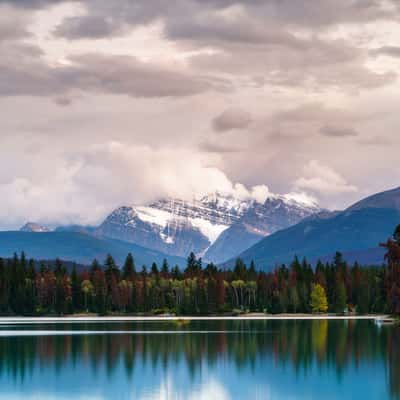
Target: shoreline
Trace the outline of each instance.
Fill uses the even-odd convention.
[[[252,321],[273,320],[372,320],[393,319],[390,316],[381,314],[373,315],[350,315],[346,316],[330,315],[314,315],[302,314],[300,315],[280,314],[274,315],[256,315],[234,316],[103,316],[77,316],[55,317],[0,317],[0,325],[11,324],[44,323],[64,323],[68,322],[75,323],[89,322],[98,323],[123,322],[152,322],[185,321],[199,321],[238,320],[243,321],[248,320]]]

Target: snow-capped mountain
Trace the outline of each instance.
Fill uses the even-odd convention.
[[[235,222],[219,236],[217,240],[210,246],[205,255],[205,259],[214,261],[218,263],[234,257],[253,245],[261,239],[277,231],[296,224],[306,217],[321,211],[320,207],[314,202],[306,198],[296,197],[293,195],[280,195],[268,197],[264,203],[260,203],[254,202],[243,214],[239,220]]]
[[[239,219],[252,204],[252,200],[239,200],[229,195],[217,194],[212,195],[190,201],[185,201],[177,199],[162,199],[147,206],[121,207],[111,213],[95,232],[98,234],[112,238],[131,242],[169,254],[186,256],[192,251],[199,255],[203,254],[210,245],[215,242],[221,233]]]
[[[34,232],[38,233],[45,232],[50,232],[53,231],[49,228],[45,226],[41,225],[37,223],[31,222],[29,222],[20,228],[21,233],[22,232]]]
[[[299,222],[303,218],[320,210],[316,204],[308,201],[294,198],[290,196],[273,196],[267,199],[264,204],[251,199],[239,199],[229,194],[216,193],[191,201],[187,201],[176,199],[163,199],[146,206],[121,207],[112,212],[96,230],[96,234],[115,239],[131,242],[172,255],[186,256],[192,251],[210,261],[221,261],[239,253],[260,239],[278,230]]]

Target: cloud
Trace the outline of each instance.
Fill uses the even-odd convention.
[[[325,195],[334,195],[355,192],[358,190],[355,186],[350,184],[339,174],[331,168],[322,164],[316,160],[311,160],[305,167],[303,171],[304,175],[295,181],[295,188],[300,189],[308,190]]]
[[[368,52],[354,44],[351,40],[331,38],[322,35],[329,29],[347,24],[372,22],[396,19],[396,13],[384,6],[383,2],[372,0],[334,0],[302,2],[267,0],[269,1],[241,1],[225,0],[219,1],[177,0],[173,2],[154,1],[134,3],[124,0],[112,4],[105,0],[85,1],[86,14],[66,18],[54,31],[54,35],[71,39],[90,39],[111,38],[130,34],[135,28],[146,26],[157,21],[161,22],[165,39],[194,51],[188,61],[193,68],[220,74],[238,74],[265,84],[286,87],[298,86],[313,90],[329,87],[339,90],[356,91],[384,86],[394,81],[398,75],[394,71],[377,72],[367,66]],[[197,51],[205,47],[215,50],[211,53]]]
[[[66,0],[0,0],[0,4],[12,5],[12,6],[24,9],[39,9],[43,7],[47,7],[51,5],[62,3],[66,1]],[[79,0],[67,0],[72,2],[77,2],[81,0]]]
[[[54,99],[54,100],[57,105],[62,106],[68,106],[72,104],[72,99],[70,97],[64,96],[60,96]]]
[[[358,132],[352,128],[346,127],[334,126],[330,125],[326,125],[320,128],[320,133],[323,135],[331,137],[348,137],[357,136]]]
[[[45,224],[69,224],[73,223],[98,224],[111,210],[121,205],[144,204],[169,195],[188,200],[218,191],[234,195],[240,198],[252,198],[261,199],[269,193],[267,186],[258,186],[250,189],[240,184],[233,184],[223,172],[215,167],[209,166],[211,160],[189,150],[172,148],[156,149],[143,145],[127,145],[117,142],[110,142],[99,145],[92,145],[89,149],[71,153],[54,150],[52,155],[47,154],[44,147],[36,148],[34,152],[25,152],[19,163],[0,175],[0,206],[3,211],[0,223],[3,227],[18,227],[27,221],[38,221]]]
[[[226,45],[221,51],[210,54],[204,53],[193,56],[190,60],[192,68],[215,73],[233,74],[238,79],[247,80],[248,85],[279,87],[292,90],[295,88],[317,93],[322,91],[333,90],[355,94],[362,90],[369,90],[389,85],[397,79],[397,72],[393,70],[378,72],[368,67],[366,55],[359,49],[343,41],[304,39],[302,45],[295,47],[288,47],[277,45],[250,46],[244,44]]]
[[[1,74],[0,83],[0,96],[19,96],[23,95],[42,96],[62,96],[72,91],[93,92],[126,95],[134,97],[150,98],[155,97],[185,97],[211,90],[225,91],[230,89],[228,82],[204,76],[191,74],[185,71],[152,62],[143,62],[134,57],[126,56],[110,56],[98,54],[83,54],[68,57],[69,64],[60,64],[53,66],[46,64],[41,57],[40,51],[33,46],[27,49],[21,46],[13,49],[5,49],[10,55],[0,67]],[[31,55],[25,51],[31,49]],[[12,57],[13,54],[21,57]]]
[[[232,145],[223,143],[217,143],[210,140],[200,142],[199,147],[200,150],[204,152],[211,153],[223,154],[230,153],[234,153],[241,152],[245,150],[244,148],[236,145]]]
[[[26,38],[30,36],[29,32],[26,28],[28,21],[27,16],[22,12],[6,5],[2,5],[0,1],[0,43],[7,41]]]
[[[252,121],[252,117],[250,113],[244,110],[236,108],[231,108],[226,110],[221,114],[214,118],[212,122],[213,127],[215,131],[219,132],[223,132],[238,129],[245,129],[250,125]]]
[[[388,56],[398,58],[400,57],[400,47],[396,46],[382,46],[382,47],[371,50],[370,53],[375,56]]]
[[[311,122],[323,123],[325,121],[329,121],[339,119],[342,121],[352,121],[366,118],[360,113],[344,109],[328,107],[321,102],[307,102],[288,109],[277,112],[273,115],[271,119],[276,122],[286,122],[290,123]]]
[[[372,146],[376,148],[376,146],[389,146],[392,142],[391,140],[386,137],[376,135],[368,138],[364,138],[358,141],[359,144],[366,146]]]
[[[295,2],[288,0],[244,1],[230,0],[176,0],[172,2],[166,2],[162,0],[156,0],[149,2],[137,2],[133,3],[129,0],[121,0],[115,3],[111,3],[106,0],[81,0],[86,6],[87,14],[73,19],[69,18],[65,19],[58,30],[59,34],[74,39],[84,36],[93,29],[90,25],[98,26],[100,17],[104,20],[103,25],[110,28],[98,30],[96,37],[102,35],[106,37],[122,34],[119,27],[126,25],[133,27],[150,23],[161,18],[166,27],[167,34],[184,39],[205,40],[216,32],[218,37],[224,36],[228,39],[245,37],[256,38],[262,36],[254,31],[253,25],[258,29],[258,21],[264,21],[266,26],[287,28],[327,29],[333,25],[371,22],[382,20],[395,20],[396,14],[381,1],[369,0],[334,0]],[[256,23],[239,31],[235,25],[229,26],[229,22],[244,18],[250,18]],[[44,3],[37,0],[21,2],[27,4]],[[396,0],[389,0],[388,3],[396,5]],[[217,17],[219,24],[214,24]],[[91,18],[96,15],[96,19]]]
[[[53,34],[67,39],[93,39],[113,36],[118,32],[123,32],[124,25],[119,24],[111,18],[105,18],[101,16],[92,15],[88,15],[84,17],[69,17],[64,20],[62,25],[60,25],[54,30]]]
[[[0,125],[3,168],[0,172],[2,218],[8,225],[45,217],[49,221],[96,222],[109,210],[123,203],[144,202],[157,196],[189,196],[193,191],[204,192],[220,188],[249,196],[253,186],[266,182],[272,192],[310,191],[327,207],[346,205],[364,190],[371,192],[396,183],[399,140],[397,132],[400,121],[393,95],[399,92],[400,83],[397,79],[396,60],[378,54],[397,56],[398,19],[400,12],[397,1],[359,0],[294,1],[288,0],[172,0],[134,1],[82,0],[75,3],[52,0],[0,0],[0,103],[2,114]],[[243,182],[244,190],[234,182]],[[300,187],[291,186],[297,180]],[[351,190],[360,187],[360,193]]]

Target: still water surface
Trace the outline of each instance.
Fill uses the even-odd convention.
[[[377,327],[373,321],[328,321],[324,320],[298,321],[271,320],[267,321],[194,321],[186,323],[166,322],[80,323],[19,325],[0,325],[0,399],[85,399],[192,400],[265,399],[269,400],[312,399],[380,399],[400,399],[400,326]]]

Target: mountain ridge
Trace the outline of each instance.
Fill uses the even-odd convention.
[[[0,257],[10,257],[15,253],[25,252],[28,257],[39,259],[53,259],[58,258],[68,261],[72,261],[83,264],[89,264],[95,259],[102,262],[109,253],[121,266],[128,253],[132,253],[138,267],[146,264],[149,268],[154,261],[160,265],[165,257],[171,266],[176,264],[183,268],[186,262],[184,258],[169,256],[154,250],[144,248],[134,244],[116,240],[104,238],[100,238],[83,233],[75,232],[32,232],[10,231],[0,231]]]
[[[193,252],[209,261],[219,261],[226,258],[235,251],[229,239],[230,232],[224,233],[230,229],[236,230],[235,224],[241,224],[242,232],[240,240],[237,245],[240,252],[244,243],[251,244],[265,236],[277,230],[288,226],[321,209],[315,204],[310,202],[306,203],[288,195],[271,195],[262,203],[251,198],[243,199],[217,192],[192,201],[186,201],[175,199],[162,199],[145,206],[123,206],[113,211],[94,232],[98,235],[136,243],[142,246],[152,248],[165,253],[181,256],[186,256],[189,252]]]
[[[311,259],[322,258],[337,251],[358,254],[363,253],[369,249],[374,249],[383,241],[390,237],[395,226],[400,223],[400,187],[369,196],[357,202],[343,211],[327,212],[312,215],[295,225],[277,232],[263,239],[237,256],[247,262],[254,261],[258,266],[268,270],[277,264],[290,262],[296,256]],[[233,258],[222,264],[230,267],[234,262]],[[375,251],[374,261],[379,253]],[[368,260],[364,253],[364,260]]]

